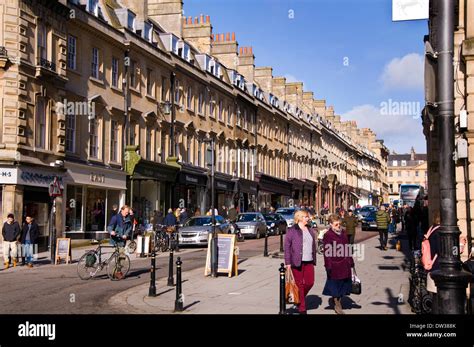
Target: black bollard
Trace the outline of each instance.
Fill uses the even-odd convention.
[[[145,237],[143,232],[142,237],[141,253],[140,256],[141,258],[145,257],[145,252],[144,254],[145,246]]]
[[[181,274],[182,272],[181,267],[182,263],[180,257],[178,257],[176,263],[176,271],[177,277],[176,290],[175,311],[176,312],[182,312],[183,310],[183,306],[182,285],[182,281]]]
[[[150,281],[149,292],[148,296],[151,297],[156,297],[156,271],[156,254],[155,249],[154,247],[152,251],[151,264],[151,276]]]
[[[173,249],[170,249],[169,264],[169,270],[168,281],[167,285],[170,286],[174,286],[173,269]]]
[[[286,312],[286,306],[285,287],[285,268],[284,263],[281,263],[281,267],[279,268],[280,280],[280,307],[279,314],[285,314]]]
[[[284,252],[283,243],[283,233],[281,229],[280,230],[280,253],[283,253]]]
[[[268,253],[268,230],[266,230],[265,235],[264,252],[264,257],[268,257],[269,256]]]

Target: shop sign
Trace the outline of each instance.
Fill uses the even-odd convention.
[[[91,182],[98,183],[105,183],[105,175],[101,174],[90,173],[90,178]]]
[[[0,171],[0,183],[3,184],[15,184],[17,181],[18,171],[17,169],[1,168]]]
[[[59,182],[62,182],[62,177],[55,174],[45,173],[27,170],[22,170],[18,181],[19,184],[30,185],[38,185],[42,186],[49,187],[50,184],[56,177]]]
[[[197,184],[198,184],[198,179],[191,176],[186,175],[185,178],[186,178],[186,182]]]

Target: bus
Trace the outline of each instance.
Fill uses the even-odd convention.
[[[416,200],[424,197],[424,187],[418,184],[402,184],[400,185],[399,194],[400,206],[404,206],[406,204],[409,206],[413,207],[415,203]]]

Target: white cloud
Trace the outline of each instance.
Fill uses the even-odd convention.
[[[401,58],[393,58],[385,67],[381,77],[381,80],[385,89],[396,90],[422,90],[424,85],[424,59],[421,55],[414,53],[410,53]]]
[[[351,110],[341,116],[343,120],[356,120],[358,128],[370,128],[376,133],[377,139],[382,139],[387,147],[391,150],[393,149],[400,153],[408,152],[412,146],[426,152],[426,144],[419,115],[403,114],[395,112],[386,112],[387,108],[391,109],[396,111],[396,101],[388,100],[386,104],[382,104],[378,107],[370,104],[356,106]]]

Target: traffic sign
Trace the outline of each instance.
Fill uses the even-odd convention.
[[[58,177],[55,177],[53,181],[50,183],[49,188],[49,193],[50,197],[53,197],[62,196],[63,187],[62,186],[58,179]]]

